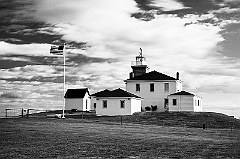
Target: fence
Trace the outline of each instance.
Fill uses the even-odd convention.
[[[4,108],[6,109],[1,109],[0,113],[0,117],[23,117],[36,116],[40,116],[38,115],[42,116],[45,114],[39,112],[48,112],[45,110],[34,109],[18,108]]]

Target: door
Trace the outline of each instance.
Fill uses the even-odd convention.
[[[164,98],[164,108],[167,112],[169,109],[169,102],[168,98]]]

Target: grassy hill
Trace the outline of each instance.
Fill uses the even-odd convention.
[[[99,122],[115,122],[120,123],[122,117],[122,122],[125,123],[131,123],[147,125],[171,126],[176,127],[191,127],[202,128],[204,123],[206,128],[211,128],[236,129],[240,129],[240,120],[224,114],[211,112],[141,112],[135,113],[132,115],[122,116],[97,116],[93,113],[85,112],[75,112],[71,113],[70,111],[66,111],[65,117],[67,118],[84,119]],[[54,111],[52,112],[48,112],[48,114],[61,113],[61,111]]]
[[[109,125],[104,119],[119,120],[119,117],[98,117],[99,123],[89,120],[74,119],[68,118],[64,119],[48,118],[42,116],[36,118],[32,117],[28,118],[0,118],[0,150],[0,158],[56,158],[60,159],[97,158],[163,158],[161,159],[173,158],[240,158],[240,130],[218,129],[212,129],[202,130],[204,129],[161,126],[151,125],[127,124],[119,125],[119,123],[111,122]],[[132,119],[142,115],[147,117],[151,113],[143,113],[132,116]],[[151,117],[159,113],[151,114]],[[126,120],[128,116],[124,116],[124,120]]]
[[[156,125],[160,125],[175,126],[196,127],[203,127],[203,123],[207,128],[231,128],[231,127],[240,129],[240,120],[238,120],[232,117],[223,114],[210,112],[192,113],[194,112],[150,112],[148,113],[138,113],[134,114],[134,117],[139,120],[141,120],[145,123],[148,123]]]

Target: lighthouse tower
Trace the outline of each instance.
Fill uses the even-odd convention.
[[[140,55],[138,56],[136,56],[136,60],[131,62],[132,73],[131,71],[130,75],[130,79],[134,77],[139,76],[146,73],[147,67],[146,60],[145,56],[144,58],[142,54],[142,50],[140,47],[140,53],[139,51]]]

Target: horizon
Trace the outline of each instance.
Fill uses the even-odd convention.
[[[183,90],[193,93],[203,98],[203,111],[222,113],[240,119],[240,53],[240,2],[236,0],[147,0],[123,0],[114,2],[110,0],[69,1],[59,0],[35,0],[31,1],[5,1],[1,3],[0,42],[0,108],[22,108],[51,109],[61,109],[63,97],[63,57],[50,54],[50,46],[55,45],[60,45],[64,43],[76,49],[67,49],[66,56],[66,89],[79,88],[88,88],[91,94],[106,89],[125,88],[124,80],[128,79],[131,68],[131,63],[139,53],[139,48],[142,48],[143,55],[146,59],[151,71],[155,70],[172,77],[176,77],[176,72],[180,72],[180,78],[183,82]]]

